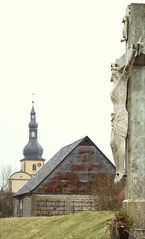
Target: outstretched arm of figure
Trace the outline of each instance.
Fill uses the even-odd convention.
[[[137,48],[138,49],[136,45],[134,43],[131,47],[131,51],[129,52],[129,56],[128,56],[126,64],[123,70],[124,73],[129,71],[129,70],[133,64],[135,58],[137,54],[137,50],[138,52]]]
[[[129,56],[127,60],[127,62],[124,68],[124,71],[128,71],[133,64],[134,60],[136,56],[140,55],[141,49],[143,46],[143,44],[140,38],[139,41],[137,43],[133,44],[132,43],[131,50]]]

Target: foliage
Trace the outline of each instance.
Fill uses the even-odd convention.
[[[0,177],[0,217],[10,217],[12,216],[13,204],[12,194],[9,190],[9,180],[8,180],[12,172],[11,166],[7,165],[6,165],[1,168]]]
[[[116,210],[120,209],[122,205],[122,201],[124,198],[124,184],[123,182],[116,184],[114,184],[114,177],[112,174],[106,173],[102,173],[97,175],[92,186],[92,194],[96,196],[96,201],[97,205],[99,203],[101,211],[102,210]]]
[[[133,227],[134,221],[131,216],[128,215],[126,211],[122,210],[121,210],[117,212],[116,212],[114,216],[110,221],[109,219],[108,227],[109,225],[110,234],[112,235],[114,231],[116,231],[121,234],[123,234],[127,233],[129,235],[130,232]],[[125,238],[127,237],[122,237]]]
[[[12,193],[8,192],[6,192],[0,191],[0,217],[11,217],[13,213],[13,202]]]
[[[1,239],[11,239],[15,238],[26,239],[34,238],[39,239],[47,239],[49,238],[58,239],[109,239],[109,230],[106,234],[107,223],[106,222],[109,218],[113,216],[113,213],[108,211],[104,211],[100,212],[83,212],[75,214],[59,216],[43,217],[34,217],[4,218],[0,218],[0,231]]]

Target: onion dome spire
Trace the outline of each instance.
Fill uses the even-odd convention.
[[[38,123],[36,121],[36,113],[34,107],[34,99],[32,102],[32,108],[30,114],[29,132],[29,140],[28,144],[24,147],[23,152],[23,156],[24,154],[25,159],[30,159],[30,160],[32,159],[39,160],[37,159],[42,160],[40,159],[45,160],[42,158],[41,157],[43,153],[43,149],[42,146],[38,143],[37,139],[37,135]]]
[[[30,117],[29,130],[29,139],[33,138],[37,139],[37,133],[38,123],[36,121],[36,113],[34,107],[34,101],[32,101],[32,108],[30,113]]]

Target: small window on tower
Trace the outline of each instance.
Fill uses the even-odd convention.
[[[36,171],[36,164],[33,164],[32,166],[32,170],[35,171]]]

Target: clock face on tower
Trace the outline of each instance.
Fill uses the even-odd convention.
[[[35,132],[32,131],[30,134],[32,138],[35,138]]]
[[[41,163],[37,163],[37,166],[40,167],[41,167]]]

